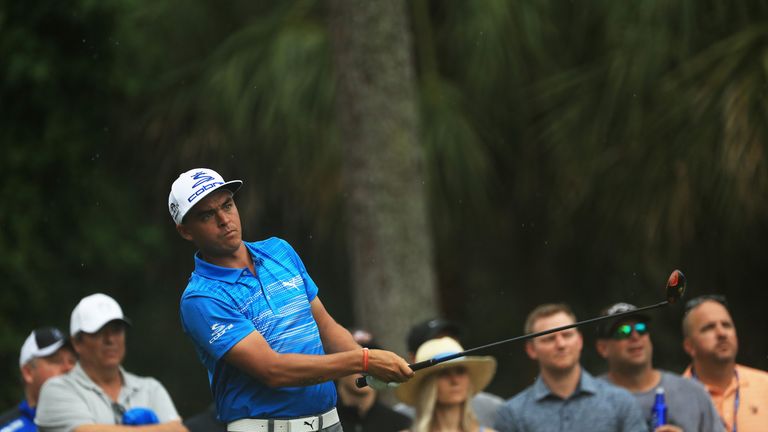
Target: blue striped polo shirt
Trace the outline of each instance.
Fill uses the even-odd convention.
[[[180,312],[183,329],[192,340],[199,358],[208,370],[209,383],[216,403],[219,420],[229,422],[243,418],[287,418],[307,416],[324,412],[336,405],[336,391],[332,382],[308,386],[271,388],[221,359],[231,348],[253,331],[258,331],[277,353],[323,355],[324,351],[316,323],[311,312],[310,302],[317,296],[318,288],[308,274],[301,260],[291,246],[283,240],[274,237],[260,242],[244,242],[253,260],[257,275],[253,275],[247,268],[225,268],[208,263],[195,254],[195,269],[181,298]]]

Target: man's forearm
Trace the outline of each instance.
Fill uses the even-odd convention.
[[[325,382],[362,371],[363,359],[362,351],[358,346],[356,350],[324,355],[282,354],[276,354],[276,358],[266,364],[261,364],[259,369],[251,367],[246,367],[246,371],[270,387],[307,386]]]

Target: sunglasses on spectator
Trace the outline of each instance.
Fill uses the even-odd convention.
[[[115,421],[115,424],[123,424],[123,416],[126,412],[126,408],[122,405],[116,402],[112,402],[111,406],[113,413]]]
[[[628,339],[631,335],[633,330],[640,336],[644,335],[648,333],[648,327],[646,323],[642,322],[631,324],[624,324],[617,327],[612,335],[613,339],[618,340]]]
[[[728,304],[725,296],[721,295],[703,295],[692,299],[686,302],[684,309],[684,316],[686,316],[690,311],[706,301],[714,301],[728,308]]]

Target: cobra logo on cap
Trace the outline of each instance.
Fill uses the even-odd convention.
[[[224,184],[224,181],[214,181],[217,179],[215,177],[210,175],[204,171],[200,171],[192,175],[192,179],[197,180],[192,186],[193,189],[197,188],[202,185],[200,188],[195,190],[187,199],[188,202],[191,203],[199,196],[207,190],[211,189]]]

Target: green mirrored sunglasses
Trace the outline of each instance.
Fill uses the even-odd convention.
[[[625,339],[629,338],[631,336],[633,329],[641,336],[648,333],[648,328],[647,323],[639,322],[634,324],[624,324],[617,327],[613,334],[613,338],[618,340]]]

